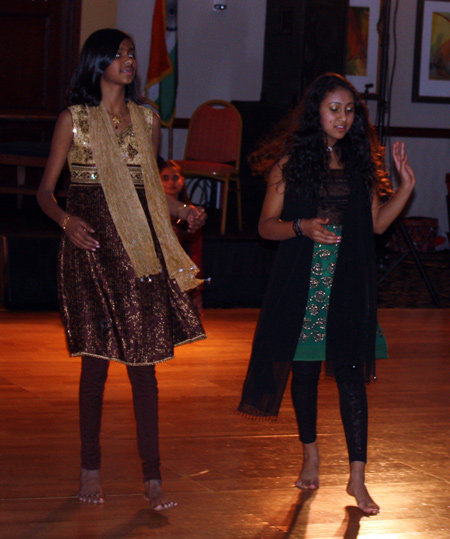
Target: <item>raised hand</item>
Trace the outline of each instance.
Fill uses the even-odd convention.
[[[405,152],[405,142],[400,143],[398,141],[393,144],[393,159],[401,181],[400,187],[408,191],[412,191],[416,183],[416,179],[414,171],[412,167],[409,163],[408,158]]]

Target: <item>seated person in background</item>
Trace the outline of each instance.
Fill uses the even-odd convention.
[[[186,204],[191,204],[186,191],[182,170],[177,163],[171,160],[165,161],[160,155],[157,161],[161,179],[164,190],[167,196]],[[203,278],[202,254],[203,246],[203,231],[200,229],[193,233],[189,232],[187,228],[186,223],[175,217],[171,217],[172,226],[182,246],[199,269],[198,278]],[[203,284],[189,292],[192,301],[199,314],[202,315],[202,294]]]

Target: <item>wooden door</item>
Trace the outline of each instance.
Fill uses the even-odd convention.
[[[28,127],[32,129],[32,122],[42,124],[55,118],[64,105],[65,96],[70,80],[70,76],[77,59],[79,47],[81,0],[0,0],[0,25],[2,38],[0,80],[0,110],[1,142],[5,139],[5,130],[9,130],[9,134],[14,139],[14,132],[18,130],[22,131]]]

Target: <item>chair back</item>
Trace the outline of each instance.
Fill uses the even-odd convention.
[[[190,120],[189,129],[185,150],[185,160],[194,161],[203,161],[232,164],[238,168],[239,164],[242,132],[242,121],[240,113],[231,103],[221,100],[211,100],[200,105],[194,112]]]

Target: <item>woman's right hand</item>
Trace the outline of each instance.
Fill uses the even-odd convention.
[[[303,235],[308,237],[315,242],[323,244],[336,244],[341,242],[341,236],[338,236],[324,227],[329,223],[329,219],[317,218],[313,218],[311,219],[302,219],[300,227]]]
[[[70,241],[75,245],[81,249],[93,251],[100,247],[99,242],[91,235],[95,232],[89,224],[77,216],[66,214],[63,225],[65,222],[64,231]]]

